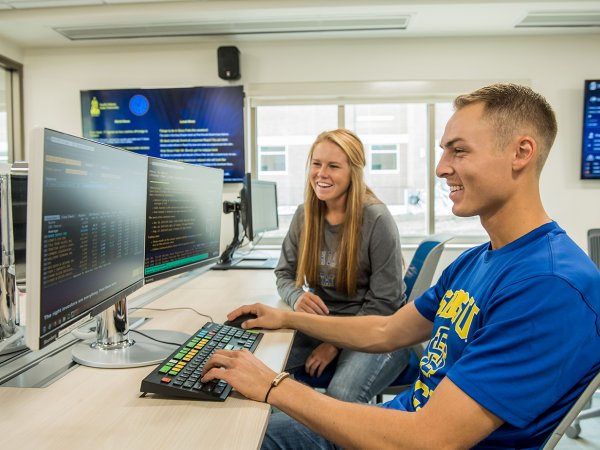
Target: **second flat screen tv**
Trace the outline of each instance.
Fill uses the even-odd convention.
[[[242,86],[225,87],[200,87],[178,88],[93,90],[81,91],[81,106],[84,137],[149,156],[218,168],[224,170],[224,182],[242,182],[245,176],[243,107],[244,95]]]

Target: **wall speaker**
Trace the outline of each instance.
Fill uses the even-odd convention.
[[[217,54],[218,58],[218,75],[221,79],[228,80],[237,80],[241,78],[239,59],[239,55],[240,53],[237,47],[233,46],[223,46],[218,48]]]

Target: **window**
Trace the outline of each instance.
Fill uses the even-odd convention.
[[[320,132],[341,127],[353,130],[364,143],[367,161],[365,172],[366,182],[392,213],[404,242],[417,242],[429,234],[444,232],[463,235],[472,242],[479,240],[485,234],[478,218],[457,218],[452,213],[452,204],[445,181],[435,177],[435,166],[441,154],[439,144],[446,123],[453,111],[450,101],[403,101],[389,102],[386,97],[386,102],[357,103],[347,99],[335,105],[316,104],[312,105],[254,105],[251,112],[256,122],[256,154],[259,178],[277,182],[280,220],[280,231],[267,234],[265,242],[269,242],[269,237],[281,239],[285,234],[297,205],[303,202],[306,173],[306,160],[310,147]]]
[[[10,162],[23,159],[24,155],[23,150],[22,109],[21,110],[22,98],[22,65],[0,55],[0,162]]]
[[[297,206],[304,202],[304,193],[306,161],[310,148],[316,137],[323,130],[337,128],[338,105],[287,105],[283,106],[263,106],[256,108],[256,131],[257,155],[256,167],[252,169],[257,171],[259,179],[277,182],[278,207],[280,228],[276,231],[266,233],[264,242],[268,242],[268,238],[282,239],[285,235]]]
[[[381,144],[379,145],[375,144],[370,146],[370,161],[369,166],[371,172],[386,173],[398,173],[398,161],[399,159],[398,144]]]
[[[8,130],[9,132],[8,124],[7,103],[6,99],[8,90],[7,88],[8,84],[8,75],[6,70],[0,67],[0,162],[8,162],[8,150],[9,146],[8,141]]]
[[[285,174],[287,165],[286,162],[286,145],[264,145],[258,147],[258,155],[259,179],[267,172],[272,174],[276,173],[281,174]]]
[[[428,175],[427,157],[428,135],[427,103],[385,103],[381,104],[344,104],[344,126],[354,131],[364,143],[369,163],[364,175],[367,183],[380,199],[388,206],[398,226],[402,236],[423,236],[427,234],[427,200],[426,196]]]

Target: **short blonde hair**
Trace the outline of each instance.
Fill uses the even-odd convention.
[[[557,132],[557,123],[554,111],[545,98],[528,87],[514,84],[494,84],[477,90],[469,94],[458,96],[454,101],[454,105],[457,111],[471,104],[482,102],[484,106],[484,116],[496,130],[498,148],[504,148],[518,133],[529,132],[537,142],[539,151],[536,163],[537,173],[540,174],[554,142]]]

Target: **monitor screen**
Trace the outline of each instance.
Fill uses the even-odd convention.
[[[216,261],[219,257],[223,183],[223,170],[166,160],[150,158],[148,166],[148,180],[146,236],[145,274],[146,282],[152,281]]]
[[[267,231],[277,230],[279,226],[278,220],[277,195],[276,182],[252,179],[251,174],[247,173],[241,195],[241,202],[242,222],[245,230],[246,236],[250,241],[254,241],[257,236]]]
[[[67,332],[81,321],[103,311],[143,285],[147,168],[147,158],[103,144],[47,129],[37,129],[32,133],[29,160],[27,219],[27,322],[26,339],[28,347],[34,350],[44,347]]]
[[[244,94],[242,85],[222,87],[200,87],[178,88],[97,90],[81,91],[81,106],[84,137],[133,151],[148,156],[208,166],[223,169],[225,182],[242,182],[245,170],[244,155],[244,116],[243,112]]]
[[[581,179],[600,179],[600,80],[586,80],[584,84],[585,87],[582,144]]]

